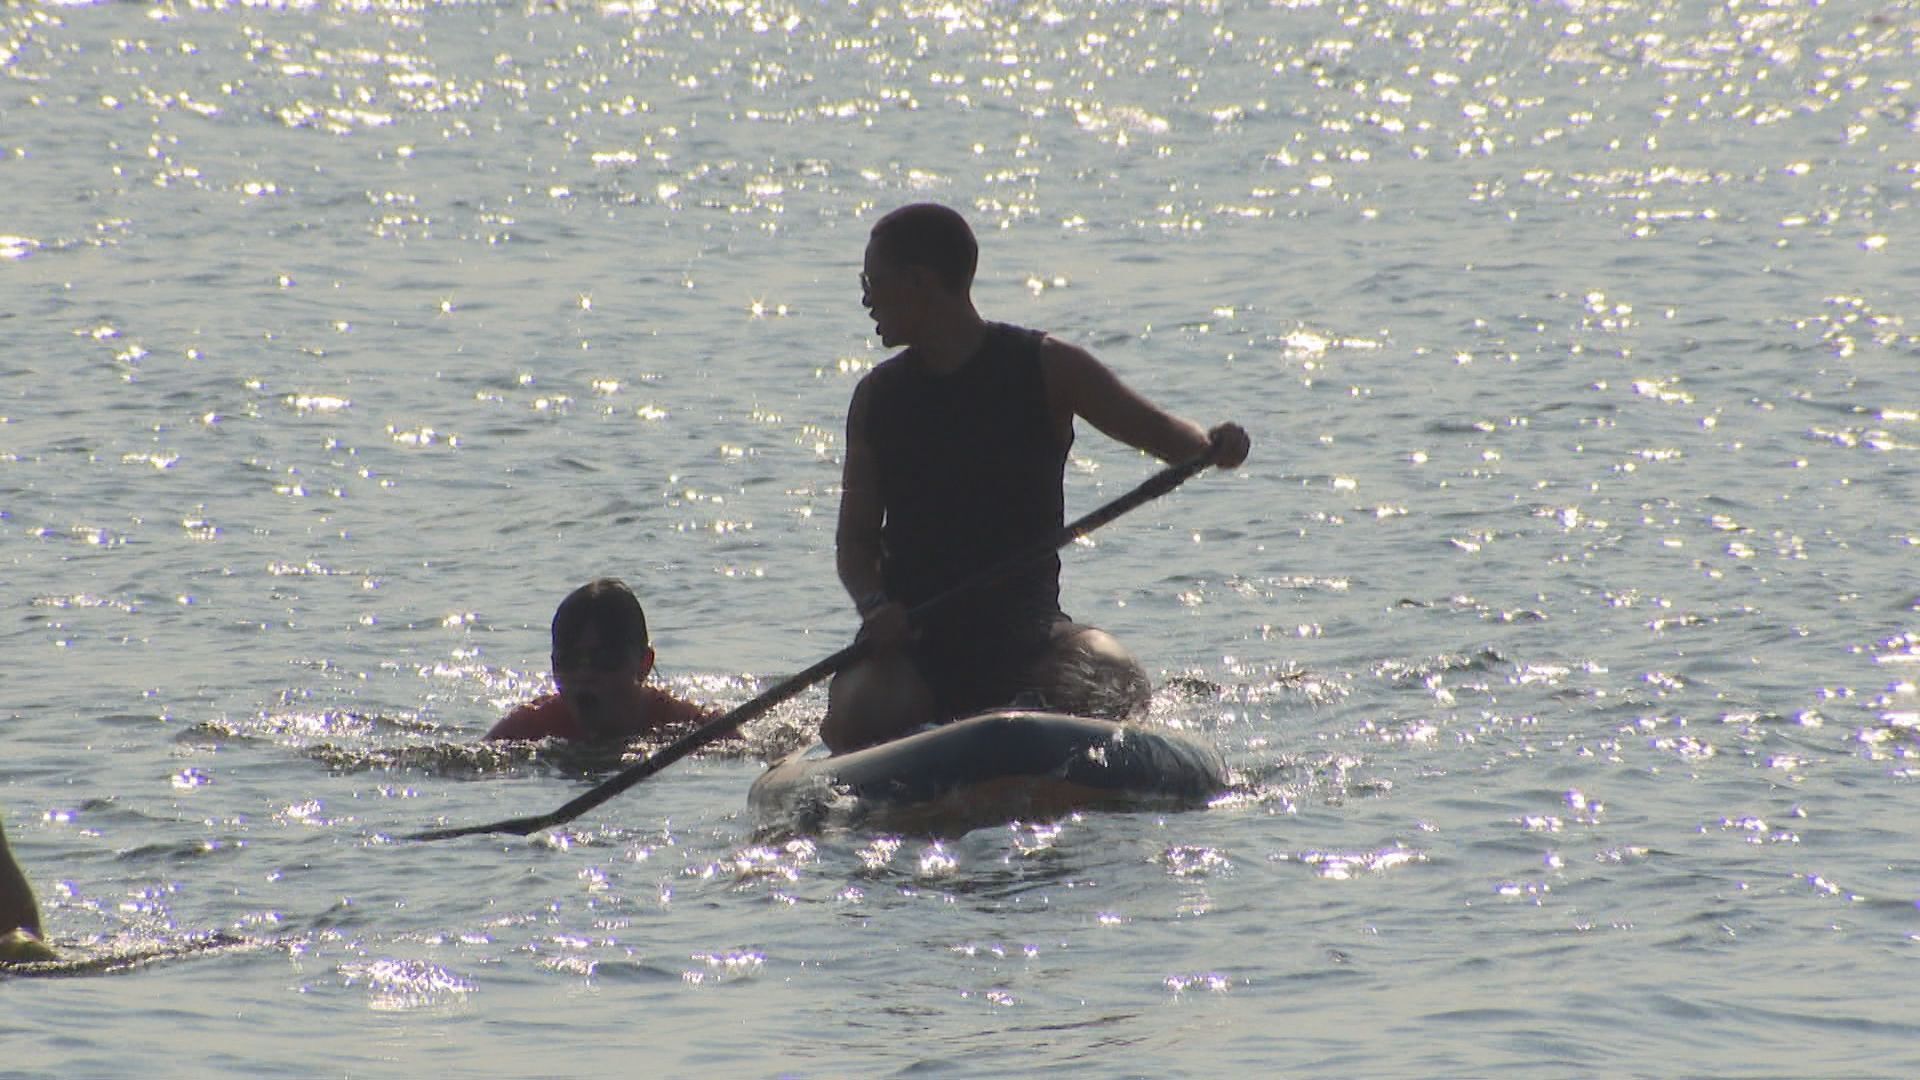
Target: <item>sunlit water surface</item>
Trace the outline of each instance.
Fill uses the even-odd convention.
[[[1916,736],[1920,736],[1920,222],[1920,11],[1893,3],[1328,3],[8,4],[0,17],[0,451],[0,810],[68,963],[0,979],[5,1075],[779,1075],[1901,1076],[1919,1073]],[[619,766],[617,759],[475,746],[502,709],[543,689],[551,605],[587,576],[621,574],[646,597],[666,679],[681,693],[727,708],[846,644],[855,623],[830,566],[842,419],[853,381],[884,354],[857,302],[860,249],[877,214],[923,197],[963,207],[983,238],[982,310],[1087,344],[1145,393],[1198,420],[1240,419],[1257,445],[1239,474],[1202,476],[1067,552],[1068,610],[1117,632],[1162,678],[1155,711],[1221,746],[1240,783],[1210,810],[1017,823],[951,838],[761,829],[744,803],[764,759],[807,741],[823,702],[818,687],[751,725],[746,749],[687,760],[559,832],[415,844],[408,831],[551,810]],[[1075,513],[1127,491],[1153,464],[1083,430],[1069,469]]]

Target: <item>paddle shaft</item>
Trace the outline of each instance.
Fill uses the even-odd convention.
[[[411,835],[408,839],[435,840],[482,833],[510,833],[522,836],[570,821],[707,745],[734,732],[739,727],[855,661],[866,652],[867,639],[861,638],[779,683],[722,716],[699,727],[549,813],[503,820],[483,825],[434,829]],[[1042,559],[1075,540],[1181,485],[1213,462],[1213,448],[1186,462],[1165,468],[1124,495],[1055,531],[1049,538],[966,579],[911,609],[910,619],[918,623],[956,598],[996,583]]]

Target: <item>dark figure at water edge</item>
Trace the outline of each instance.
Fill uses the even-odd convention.
[[[628,586],[617,579],[599,578],[570,593],[557,607],[551,626],[551,668],[558,691],[516,707],[487,733],[488,740],[536,740],[548,738],[593,742],[623,741],[642,735],[695,725],[710,718],[708,711],[646,684],[655,662],[643,608]]]
[[[918,627],[909,627],[908,610],[984,569],[1043,543],[1064,525],[1064,471],[1077,417],[1123,443],[1170,462],[1190,460],[1214,445],[1219,467],[1237,468],[1249,454],[1249,435],[1234,422],[1206,430],[1147,401],[1087,351],[1037,331],[984,320],[970,298],[979,249],[965,218],[943,205],[914,204],[889,212],[872,228],[860,278],[864,302],[886,347],[906,347],[861,378],[851,399],[836,540],[838,574],[856,604],[872,652],[834,679],[820,738],[835,753],[886,741],[923,726],[1015,703],[1098,717],[1123,718],[1144,708],[1152,687],[1143,670],[1110,634],[1072,621],[1059,609],[1059,558],[1052,555],[993,587],[970,590]]]
[[[38,904],[24,875],[7,846],[3,826],[0,826],[0,968],[9,964],[56,960],[58,955],[41,940],[41,925]]]

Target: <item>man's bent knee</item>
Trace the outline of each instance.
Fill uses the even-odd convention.
[[[931,692],[905,652],[890,652],[865,659],[837,674],[829,686],[829,707],[820,729],[821,741],[834,753],[846,752],[899,737],[935,719]]]

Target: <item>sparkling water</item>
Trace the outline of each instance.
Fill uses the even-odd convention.
[[[0,978],[5,1076],[1646,1076],[1900,1076],[1920,1074],[1920,1026],[1906,1000],[1920,936],[1916,737],[1920,732],[1920,226],[1920,12],[1896,3],[737,2],[12,4],[0,10],[0,532],[0,811],[65,964]],[[503,710],[549,688],[547,622],[559,597],[593,575],[623,576],[646,601],[666,685],[726,709],[845,645],[858,624],[831,566],[845,405],[857,377],[885,355],[858,300],[865,231],[888,208],[929,198],[963,209],[982,238],[981,312],[1086,345],[1145,395],[1204,424],[1238,419],[1255,440],[1243,470],[1201,476],[1066,551],[1066,609],[1117,634],[1157,676],[1156,714],[1223,749],[1237,785],[1210,809],[1017,822],[952,838],[763,829],[744,793],[766,760],[809,741],[825,700],[818,686],[748,726],[745,746],[695,756],[556,832],[414,844],[410,831],[553,810],[620,766],[604,755],[479,745]],[[1157,465],[1082,426],[1068,470],[1070,514],[1118,497]]]

